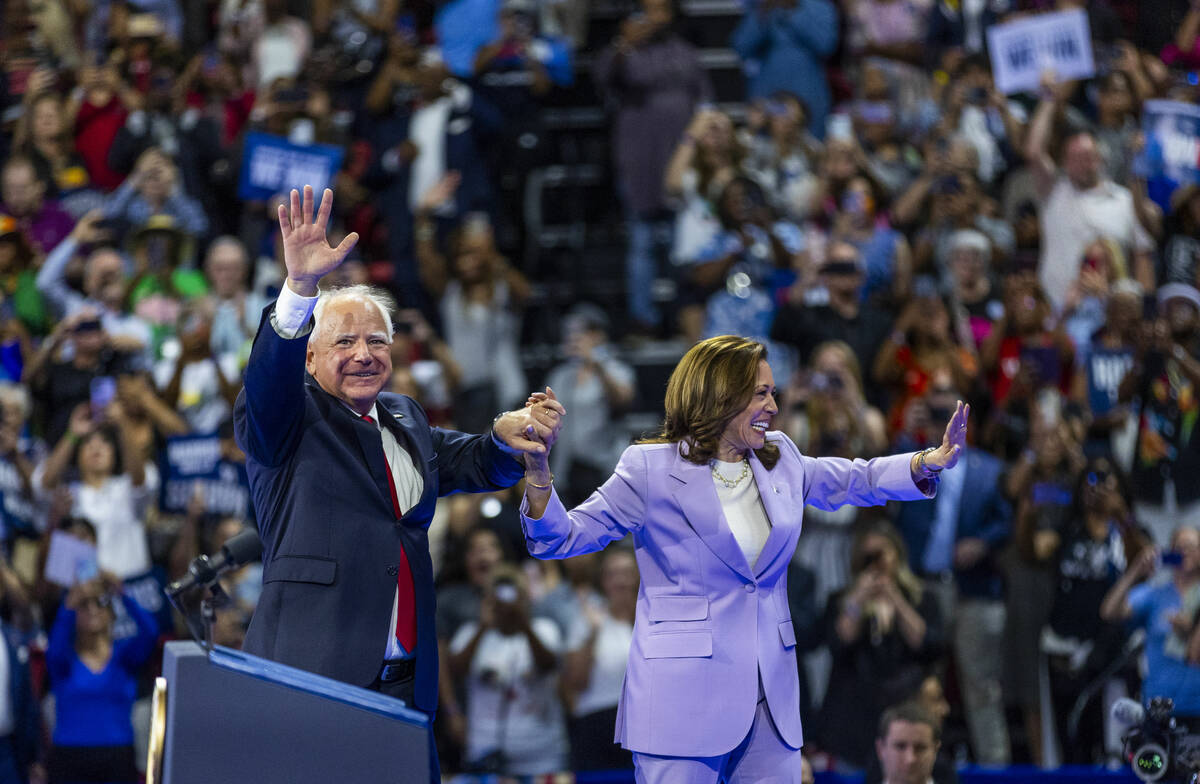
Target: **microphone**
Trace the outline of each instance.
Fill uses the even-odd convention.
[[[1146,713],[1145,709],[1141,703],[1127,697],[1122,697],[1113,702],[1110,711],[1110,716],[1112,720],[1123,728],[1126,728],[1142,724],[1145,719]]]
[[[173,597],[195,586],[206,586],[216,581],[219,576],[225,572],[261,557],[262,545],[256,530],[248,529],[228,539],[215,556],[201,555],[194,559],[189,566],[188,574],[167,586],[166,591],[167,595]]]

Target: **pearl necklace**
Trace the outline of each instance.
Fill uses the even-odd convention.
[[[735,479],[729,479],[720,472],[717,467],[717,461],[714,460],[711,464],[711,469],[712,475],[724,485],[728,489],[733,489],[739,486],[742,481],[749,475],[750,469],[748,461],[743,457],[742,464],[742,470],[739,476]]]

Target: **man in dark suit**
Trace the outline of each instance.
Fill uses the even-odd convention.
[[[340,264],[358,239],[352,233],[335,249],[325,239],[333,192],[326,189],[314,224],[312,189],[306,186],[303,200],[292,190],[290,209],[278,208],[288,278],[277,302],[265,310],[234,411],[236,440],[247,456],[247,468],[263,550],[263,591],[243,646],[248,652],[400,698],[432,716],[437,704],[438,661],[434,623],[434,586],[427,531],[439,495],[493,490],[513,485],[524,475],[523,452],[545,451],[555,438],[564,409],[540,407],[499,415],[490,434],[475,436],[430,427],[422,409],[410,398],[381,392],[391,378],[391,322],[385,297],[362,285],[318,295],[317,281]]]
[[[1005,615],[1004,586],[998,557],[1012,534],[1013,510],[1001,491],[1005,464],[980,449],[968,449],[963,452],[960,472],[946,474],[935,499],[902,504],[896,523],[905,538],[913,571],[925,578],[942,611],[952,625],[953,648],[963,694],[964,707],[976,762],[998,766],[1009,764],[1010,749],[1001,684],[1003,663]],[[932,422],[961,396],[947,372],[936,372],[926,395],[912,404],[926,406]]]

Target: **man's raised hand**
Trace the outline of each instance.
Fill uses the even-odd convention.
[[[312,187],[305,185],[302,204],[300,193],[293,188],[290,195],[290,209],[281,204],[277,210],[283,240],[284,260],[288,275],[288,285],[294,292],[303,296],[315,296],[318,292],[318,282],[325,275],[340,265],[358,240],[358,233],[349,233],[336,248],[330,246],[327,239],[327,226],[332,208],[332,189],[325,189],[314,223],[314,196]]]

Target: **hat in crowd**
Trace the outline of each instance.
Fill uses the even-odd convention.
[[[157,214],[151,216],[143,225],[136,230],[134,237],[134,241],[140,240],[146,235],[157,232],[165,233],[173,235],[180,235],[183,233],[172,216],[164,214]]]
[[[162,36],[164,32],[163,24],[155,15],[148,13],[136,13],[129,16],[127,23],[127,37],[132,38],[157,38]]]
[[[537,14],[537,4],[536,0],[504,0],[501,11],[507,13],[520,13],[532,15]]]
[[[987,237],[981,231],[974,229],[960,229],[952,233],[949,242],[949,248],[951,252],[962,249],[974,250],[982,254],[987,260],[991,256],[991,245]]]
[[[1160,287],[1157,293],[1157,297],[1160,307],[1164,305],[1172,299],[1183,299],[1189,301],[1198,309],[1200,309],[1200,292],[1193,286],[1183,283],[1169,283]]]
[[[1123,278],[1112,283],[1111,292],[1114,295],[1127,295],[1142,298],[1145,292],[1143,286],[1136,280],[1132,278]]]
[[[569,332],[577,330],[590,330],[601,331],[608,334],[611,326],[610,319],[603,309],[594,304],[585,302],[576,305],[569,310],[563,319],[564,331]]]

